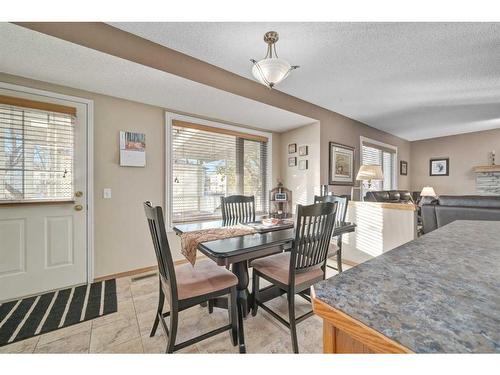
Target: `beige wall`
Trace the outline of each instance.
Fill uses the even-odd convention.
[[[410,162],[410,142],[380,131],[353,120],[338,115],[337,121],[330,123],[317,123],[289,131],[281,134],[281,168],[284,185],[293,190],[295,195],[303,198],[307,197],[308,201],[312,203],[313,195],[319,193],[320,185],[328,183],[329,173],[329,142],[334,142],[355,147],[355,175],[360,165],[360,136],[366,137],[398,147],[397,173],[399,189],[410,189],[410,171],[407,176],[399,176],[399,161],[404,160]],[[287,163],[288,158],[287,147],[289,143],[310,144],[309,171],[304,174],[296,168],[288,168]],[[329,186],[329,190],[338,194],[351,194],[351,186]],[[297,200],[294,204],[298,203],[305,204]],[[296,194],[295,189],[300,189]]]
[[[314,199],[314,194],[319,194],[320,184],[320,123],[310,124],[281,134],[281,149],[279,159],[281,162],[281,175],[284,186],[292,191],[293,209],[295,210],[296,204],[312,204]],[[299,156],[298,147],[308,145],[308,156]],[[299,160],[308,160],[308,170],[299,170],[298,164]],[[288,154],[288,144],[297,143],[297,152],[294,154]],[[293,167],[288,167],[288,157],[297,157],[297,166]]]
[[[94,257],[95,277],[98,277],[150,266],[156,263],[142,206],[143,201],[148,200],[164,206],[165,179],[165,153],[164,115],[165,109],[112,97],[0,73],[0,81],[93,100],[94,104],[94,164],[95,252]],[[119,167],[119,130],[128,130],[146,133],[147,166],[143,168]],[[280,135],[276,133],[273,137],[273,166],[272,175],[275,182],[280,173],[280,162],[277,156],[280,152]],[[179,239],[171,232],[169,238],[176,259],[182,259]],[[102,193],[104,188],[112,188],[112,199],[103,199]]]
[[[329,142],[331,141],[357,148],[355,149],[355,175],[359,167],[360,159],[360,136],[367,137],[385,143],[398,147],[397,175],[398,179],[398,189],[410,189],[410,173],[406,176],[399,175],[399,160],[410,161],[410,143],[407,141],[387,133],[382,132],[350,119],[344,118],[339,118],[333,122],[322,122],[321,129],[321,184],[327,184],[329,176]],[[339,194],[350,194],[352,188],[348,186],[330,186],[330,190]],[[360,182],[357,182],[358,187]]]
[[[425,186],[432,186],[438,195],[443,194],[476,194],[475,183],[475,175],[472,170],[473,166],[489,165],[489,154],[493,149],[500,155],[500,129],[491,130],[411,142],[411,162],[409,166],[411,173],[411,184],[412,190],[419,191]],[[449,157],[450,163],[449,176],[429,176],[429,160],[435,157]]]

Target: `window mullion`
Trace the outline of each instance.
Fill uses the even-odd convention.
[[[237,194],[242,195],[244,194],[244,139],[237,137],[235,142],[236,146],[236,182]]]
[[[267,144],[261,141],[260,146],[260,153],[261,161],[260,159],[261,165],[261,182],[262,180],[261,187],[261,209],[263,212],[267,212],[267,154],[266,150]]]

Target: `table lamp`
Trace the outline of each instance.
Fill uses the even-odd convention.
[[[436,194],[433,188],[434,187],[426,186],[422,189],[422,190],[420,194],[421,197],[426,196],[436,197]]]
[[[367,181],[368,187],[369,190],[371,188],[372,180],[382,180],[384,179],[383,172],[381,166],[377,165],[361,165],[357,175],[356,180],[365,181]]]

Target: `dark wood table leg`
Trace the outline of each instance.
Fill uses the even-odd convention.
[[[272,285],[271,285],[264,288],[260,289],[259,294],[259,301],[263,303],[269,301],[286,293],[287,292],[283,290],[276,286]],[[253,298],[253,296],[250,297]]]
[[[228,309],[228,299],[225,297],[218,297],[214,299],[213,300],[213,307],[221,308],[224,309]]]
[[[237,294],[238,316],[238,325],[239,347],[239,353],[246,353],[246,347],[244,338],[243,319],[248,315],[251,304],[249,301],[250,296],[248,290],[249,279],[248,268],[248,261],[243,261],[232,264],[232,272],[238,277]]]
[[[249,280],[248,265],[248,261],[243,261],[232,264],[232,272],[236,275],[238,279],[237,292],[237,299],[242,308],[243,317],[246,317],[249,311],[249,307],[251,306],[251,301],[249,301],[250,297],[248,289]]]
[[[245,354],[246,352],[246,347],[244,335],[243,320],[243,315],[242,306],[241,304],[237,302],[238,318],[238,332],[239,352],[241,354]]]
[[[342,271],[342,235],[339,235],[337,239],[337,244],[338,248],[337,253],[337,269],[338,273],[341,273]]]

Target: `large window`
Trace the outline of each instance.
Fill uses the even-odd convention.
[[[59,201],[69,200],[73,199],[73,139],[75,109],[71,108],[4,96],[0,96],[0,202]]]
[[[364,165],[381,165],[384,176],[384,181],[372,181],[372,190],[393,190],[397,188],[396,172],[397,152],[397,148],[392,146],[375,143],[369,140],[363,139],[362,142],[361,163]],[[365,194],[367,189],[363,189],[363,197]]]
[[[267,151],[268,143],[266,138],[219,128],[173,120],[172,124],[171,147],[172,162],[171,169],[172,202],[171,210],[173,223],[201,220],[213,219],[221,217],[220,204],[220,197],[235,194],[254,195],[255,199],[257,212],[265,212],[267,208],[266,190],[267,174]]]

